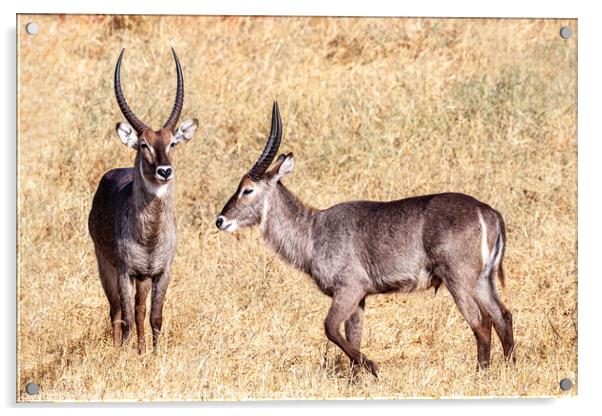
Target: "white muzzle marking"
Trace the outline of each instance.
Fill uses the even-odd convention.
[[[222,225],[220,229],[223,231],[232,232],[236,231],[239,228],[236,220],[228,220],[226,217],[222,216],[221,217],[223,221]]]
[[[167,182],[172,179],[173,179],[174,175],[172,167],[169,165],[161,165],[156,167],[155,172],[155,177],[158,181],[163,182]],[[162,176],[158,173],[161,169],[165,172],[169,172],[169,175],[166,177]]]
[[[169,185],[169,182],[163,181],[164,183],[158,185],[148,181],[144,174],[142,170],[142,166],[140,166],[140,173],[142,177],[145,186],[148,192],[154,195],[159,198],[164,198],[167,193]],[[157,177],[156,173],[154,177]]]

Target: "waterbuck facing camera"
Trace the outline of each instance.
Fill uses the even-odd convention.
[[[114,78],[117,103],[127,122],[117,123],[117,134],[122,143],[136,150],[134,168],[112,169],[103,175],[95,195],[88,223],[96,254],[101,282],[110,305],[110,317],[113,327],[113,339],[116,346],[127,341],[135,319],[137,329],[139,353],[145,351],[144,321],[146,313],[146,298],[152,290],[150,321],[153,338],[153,348],[157,348],[158,338],[162,325],[162,309],[170,277],[170,268],[175,255],[177,240],[176,224],[173,209],[173,181],[175,176],[172,161],[174,147],[191,139],[199,125],[196,119],[186,120],[176,128],[183,106],[184,88],[182,69],[176,53],[172,49],[177,75],[177,86],[174,106],[168,119],[160,130],[154,131],[137,118],[127,104],[121,88],[120,69],[124,51],[122,50],[117,61]]]
[[[506,242],[504,220],[499,212],[470,196],[457,193],[446,193],[415,197],[388,202],[361,201],[345,202],[323,210],[306,206],[282,184],[281,180],[293,170],[294,163],[293,154],[281,154],[270,169],[281,142],[282,128],[278,105],[274,103],[272,114],[272,128],[265,148],[255,165],[243,176],[236,191],[225,205],[215,223],[220,230],[234,231],[238,228],[259,225],[263,238],[280,256],[311,277],[323,293],[332,297],[332,304],[325,320],[326,337],[341,348],[350,359],[355,372],[362,365],[377,377],[378,365],[360,352],[365,299],[369,295],[396,291],[409,292],[445,285],[476,337],[478,365],[485,368],[489,365],[492,326],[496,331],[502,343],[505,358],[514,360],[514,345],[511,313],[499,299],[495,286],[496,275],[503,284],[502,262]],[[346,337],[339,332],[343,323]]]

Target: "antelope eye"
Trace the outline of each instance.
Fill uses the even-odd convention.
[[[148,147],[149,146],[145,143],[141,143],[143,144],[140,144],[140,148],[143,149],[147,149]]]
[[[176,142],[171,143],[170,145],[172,148],[176,146]]]
[[[253,189],[248,188],[243,190],[243,195],[247,195],[253,192]]]

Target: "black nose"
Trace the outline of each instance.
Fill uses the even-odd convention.
[[[221,227],[223,223],[223,219],[222,217],[218,217],[218,219],[216,221],[216,225],[218,229],[221,229]]]
[[[157,174],[164,178],[164,179],[168,179],[170,176],[172,172],[172,169],[170,168],[161,168],[157,169]]]

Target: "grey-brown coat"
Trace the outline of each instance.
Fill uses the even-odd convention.
[[[94,197],[88,223],[96,254],[101,282],[110,305],[110,317],[113,328],[113,338],[115,346],[127,341],[135,318],[137,330],[139,352],[146,351],[144,324],[147,294],[152,290],[150,322],[153,333],[153,348],[157,348],[158,338],[162,325],[162,310],[167,288],[171,279],[170,268],[176,252],[177,232],[173,204],[173,181],[175,176],[172,166],[172,155],[176,144],[186,142],[192,138],[198,126],[197,119],[187,120],[175,129],[183,104],[183,78],[180,64],[174,52],[178,76],[178,85],[175,103],[172,113],[162,129],[154,131],[139,120],[130,110],[122,94],[120,83],[120,66],[123,55],[122,51],[117,63],[115,74],[115,90],[118,103],[127,122],[117,124],[117,135],[124,144],[136,150],[135,167],[113,169],[104,174]]]
[[[475,334],[479,366],[486,367],[489,363],[492,325],[496,330],[501,340],[505,356],[511,358],[514,347],[511,313],[501,302],[496,292],[494,278],[497,274],[503,280],[502,261],[506,239],[504,222],[499,212],[472,197],[457,192],[415,197],[388,202],[361,201],[345,202],[323,210],[307,207],[282,184],[281,179],[292,171],[294,162],[293,154],[281,155],[273,166],[268,170],[280,143],[281,125],[278,107],[274,104],[272,130],[266,148],[256,164],[242,179],[237,190],[224,207],[216,223],[219,229],[230,231],[258,224],[264,239],[281,257],[309,275],[324,294],[334,298],[325,321],[325,335],[348,355],[354,365],[363,365],[376,376],[379,366],[359,351],[366,296],[394,291],[409,292],[446,285],[458,307]],[[346,337],[340,335],[339,328],[344,322]]]

